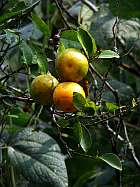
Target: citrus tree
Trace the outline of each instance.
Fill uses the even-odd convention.
[[[128,2],[124,0],[120,2],[115,0],[109,1],[77,1],[61,0],[35,1],[1,0],[0,5],[0,120],[0,187],[73,187],[135,186],[139,186],[139,176],[140,162],[138,157],[139,153],[139,100],[140,88],[139,84],[140,78],[139,47],[139,36],[140,26],[139,19],[140,15],[138,10],[139,4],[137,0]]]

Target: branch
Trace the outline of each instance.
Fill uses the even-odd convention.
[[[111,92],[112,92],[116,99],[116,103],[119,105],[120,105],[119,96],[118,95],[118,91],[113,88],[109,83],[108,81],[104,80],[104,76],[103,78],[102,75],[96,71],[91,63],[89,65],[89,70],[92,76],[92,73],[95,73],[104,83]]]
[[[139,69],[137,70],[129,65],[127,64],[119,64],[120,68],[122,68],[122,69],[127,71],[133,74],[138,77],[140,77],[140,73]]]
[[[131,143],[128,135],[127,129],[125,123],[123,123],[123,125],[126,141],[127,139],[128,149],[130,150],[134,160],[139,169],[140,169],[140,162],[137,157],[135,152],[133,144]]]
[[[13,100],[16,101],[14,100],[25,102],[31,102],[32,104],[33,100],[31,97],[20,97],[8,95],[0,95],[0,100],[7,99]]]
[[[68,23],[67,22],[67,21],[63,15],[62,9],[61,8],[58,2],[58,0],[54,0],[55,3],[59,11],[63,21],[67,28],[70,29],[70,27]]]
[[[98,8],[91,2],[87,0],[81,0],[81,2],[88,6],[94,13],[98,12]]]
[[[77,27],[78,26],[79,26],[77,19],[68,12],[65,8],[63,4],[63,0],[61,4],[60,2],[59,5],[61,8],[67,15],[71,20],[73,20]]]
[[[138,70],[140,70],[140,60],[138,60],[133,52],[129,50],[129,53],[127,50],[125,46],[121,41],[121,40],[117,35],[117,39],[116,37],[117,41],[122,48],[125,53],[126,53],[125,56],[128,55],[129,58],[134,62],[136,67],[137,67]],[[140,75],[139,71],[137,71],[137,72],[139,73],[139,77]],[[135,71],[136,71],[136,70],[135,69]]]

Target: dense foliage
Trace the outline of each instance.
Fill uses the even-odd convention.
[[[140,29],[140,15],[139,8],[140,4],[138,0],[121,1],[111,0],[38,0],[34,1],[24,0],[1,0],[0,3],[0,187],[71,187],[123,187],[139,187],[140,167],[139,133],[140,129],[140,120],[139,116],[140,108],[139,104],[140,90],[140,41],[139,37]],[[86,71],[84,79],[77,83],[82,86],[87,97],[75,92],[71,95],[74,108],[73,112],[66,112],[58,110],[54,102],[46,102],[46,100],[52,96],[54,87],[46,96],[45,100],[45,105],[41,105],[44,101],[40,104],[37,99],[33,97],[32,90],[32,82],[38,76],[44,74],[56,77],[61,83],[62,71],[57,72],[56,63],[59,54],[63,53],[66,48],[73,48],[83,54],[88,60],[88,74]],[[65,108],[61,102],[61,109]]]

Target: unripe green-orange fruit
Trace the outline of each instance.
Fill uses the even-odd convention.
[[[77,50],[72,48],[67,48],[69,49],[65,49],[64,51],[57,55],[56,64],[56,68],[60,77],[63,82],[66,81],[78,82],[82,80],[86,75],[88,71],[88,67],[89,67],[87,58],[82,53]]]
[[[31,95],[35,102],[36,102],[43,105],[48,105],[52,104],[53,98],[53,93],[54,89],[58,84],[59,83],[57,79],[49,73],[47,74],[45,74],[37,76],[33,81],[31,85]]]
[[[56,107],[58,109],[65,112],[75,112],[76,110],[76,109],[73,104],[73,96],[74,92],[80,93],[85,99],[85,93],[83,89],[78,83],[72,82],[64,82],[59,84],[58,84],[54,91],[53,96],[53,100]]]

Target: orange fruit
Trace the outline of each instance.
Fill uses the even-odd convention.
[[[76,110],[76,109],[73,104],[73,96],[74,92],[80,93],[83,97],[85,97],[85,93],[82,87],[78,84],[74,82],[64,82],[59,84],[58,84],[54,91],[53,96],[53,100],[56,107],[58,109],[65,112],[75,112]]]
[[[52,104],[53,98],[53,93],[54,89],[57,85],[58,84],[58,80],[53,76],[49,73],[47,74],[45,74],[37,76],[33,81],[31,85],[31,95],[32,97],[35,101],[36,102],[43,105],[47,105]]]
[[[88,71],[88,67],[89,67],[87,58],[80,52],[78,50],[71,48],[67,48],[69,49],[66,49],[57,56],[56,63],[56,68],[60,77],[62,80],[63,81],[67,81],[78,82],[83,79],[86,75]]]

